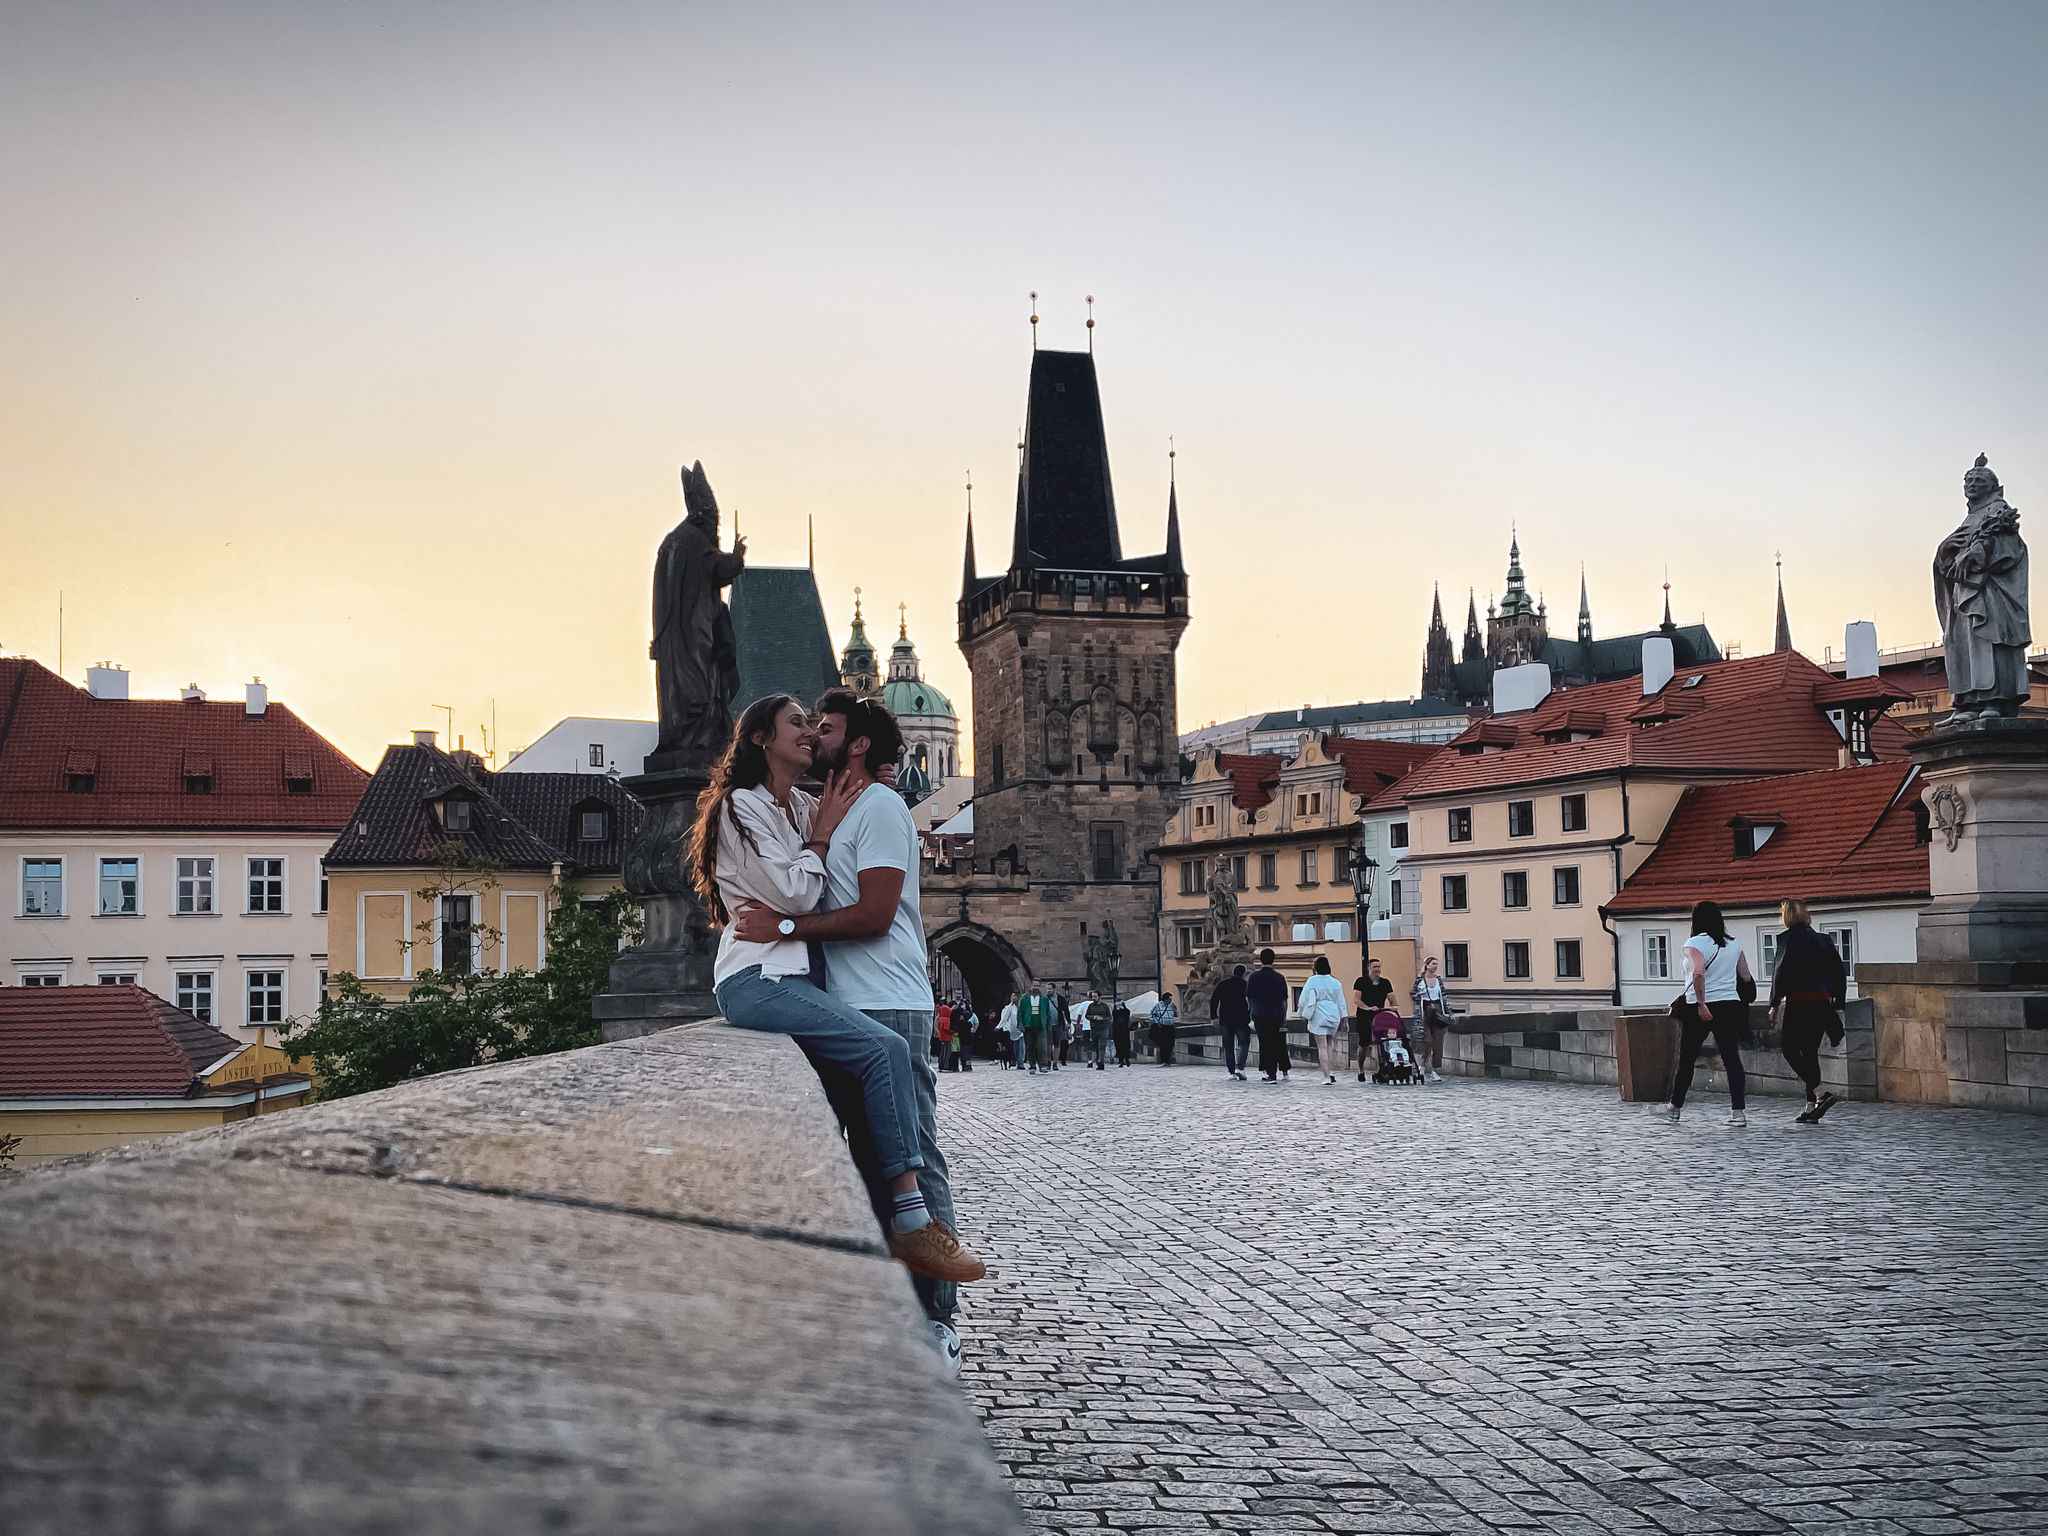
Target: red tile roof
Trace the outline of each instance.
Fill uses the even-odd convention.
[[[1457,794],[1611,774],[1621,769],[1695,777],[1813,771],[1837,767],[1842,740],[1826,717],[1818,692],[1833,681],[1825,671],[1794,651],[1683,668],[1654,699],[1642,698],[1640,677],[1553,693],[1533,710],[1496,716],[1471,728],[1402,782],[1404,799]],[[1870,743],[1879,761],[1903,761],[1908,735],[1897,723],[1881,718],[1871,727]],[[1568,720],[1605,716],[1604,734],[1578,742],[1544,740],[1566,731]],[[1504,751],[1490,749],[1510,725],[1515,733]],[[1643,726],[1632,721],[1661,715],[1664,723]]]
[[[1241,810],[1253,811],[1269,803],[1286,759],[1276,755],[1264,754],[1257,755],[1217,753],[1217,771],[1233,780],[1233,803]]]
[[[1345,789],[1353,795],[1374,797],[1446,749],[1442,745],[1395,742],[1330,735],[1322,739],[1324,756],[1343,760]]]
[[[1913,808],[1922,784],[1907,764],[1890,763],[1687,788],[1657,849],[1607,906],[1612,913],[1683,912],[1702,899],[1728,906],[1769,904],[1791,897],[1807,901],[1923,897],[1929,893],[1929,848],[1916,840]],[[1738,818],[1779,824],[1767,842],[1749,858],[1736,859],[1730,822]]]
[[[201,1096],[199,1076],[241,1048],[241,1043],[133,984],[47,988],[0,987],[0,1099],[33,1097],[98,1098]]]
[[[0,657],[0,827],[235,828],[336,831],[346,823],[370,776],[284,706],[272,701],[261,717],[249,717],[241,702],[97,699],[31,660]],[[91,793],[69,793],[68,778],[76,773],[92,776]],[[211,793],[186,793],[187,775],[211,777]],[[310,793],[290,793],[291,779],[310,780]]]

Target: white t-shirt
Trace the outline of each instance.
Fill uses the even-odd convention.
[[[1738,966],[1742,953],[1739,942],[1731,937],[1726,944],[1717,947],[1711,937],[1702,934],[1689,937],[1685,948],[1700,952],[1706,959],[1705,986],[1707,1003],[1738,1000]],[[1686,996],[1696,1004],[1702,1000],[1692,996],[1693,989],[1688,968]]]
[[[883,867],[904,872],[902,890],[889,932],[875,940],[824,943],[828,992],[854,1009],[934,1011],[919,902],[919,838],[913,818],[900,795],[888,786],[877,782],[864,790],[831,836],[826,862],[827,884],[825,907],[832,911],[859,903],[859,872]]]

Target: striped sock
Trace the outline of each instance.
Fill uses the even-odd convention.
[[[922,1193],[916,1189],[894,1196],[892,1201],[891,1230],[893,1234],[903,1234],[918,1230],[927,1225],[931,1218]]]

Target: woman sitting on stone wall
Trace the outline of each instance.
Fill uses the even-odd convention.
[[[880,1173],[890,1183],[890,1252],[915,1273],[958,1283],[981,1279],[986,1269],[927,1211],[915,1173],[923,1166],[908,1046],[899,1034],[834,998],[812,982],[809,949],[786,919],[812,912],[826,891],[825,852],[855,796],[835,773],[818,801],[794,786],[813,761],[816,740],[806,709],[793,697],[778,694],[746,708],[700,799],[688,860],[694,882],[722,933],[714,967],[715,994],[726,1022],[740,1028],[789,1034],[811,1056],[845,1068],[859,1080]],[[749,903],[783,915],[782,936],[766,944],[741,940],[730,915]]]

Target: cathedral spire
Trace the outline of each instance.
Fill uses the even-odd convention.
[[[1460,656],[1461,663],[1486,661],[1486,654],[1483,633],[1479,623],[1476,606],[1476,589],[1468,589],[1468,615]]]
[[[972,485],[970,476],[966,486],[967,504],[963,582],[961,593],[963,599],[971,595],[978,584],[972,517]]]
[[[1456,685],[1452,644],[1442,616],[1440,588],[1433,590],[1432,613],[1426,640],[1423,672],[1421,682],[1421,696],[1428,698],[1455,697]]]
[[[1582,562],[1580,600],[1578,616],[1578,639],[1581,644],[1591,645],[1593,638],[1593,630],[1585,571]]]
[[[1777,559],[1777,585],[1776,608],[1773,653],[1789,652],[1793,649],[1782,579],[1782,556]]]
[[[1535,612],[1535,602],[1527,592],[1518,541],[1518,532],[1513,530],[1511,524],[1511,545],[1506,588],[1500,603],[1499,613],[1502,619]]]
[[[1171,575],[1185,575],[1177,507],[1177,488],[1170,483],[1166,546],[1164,562],[1165,573]]]

